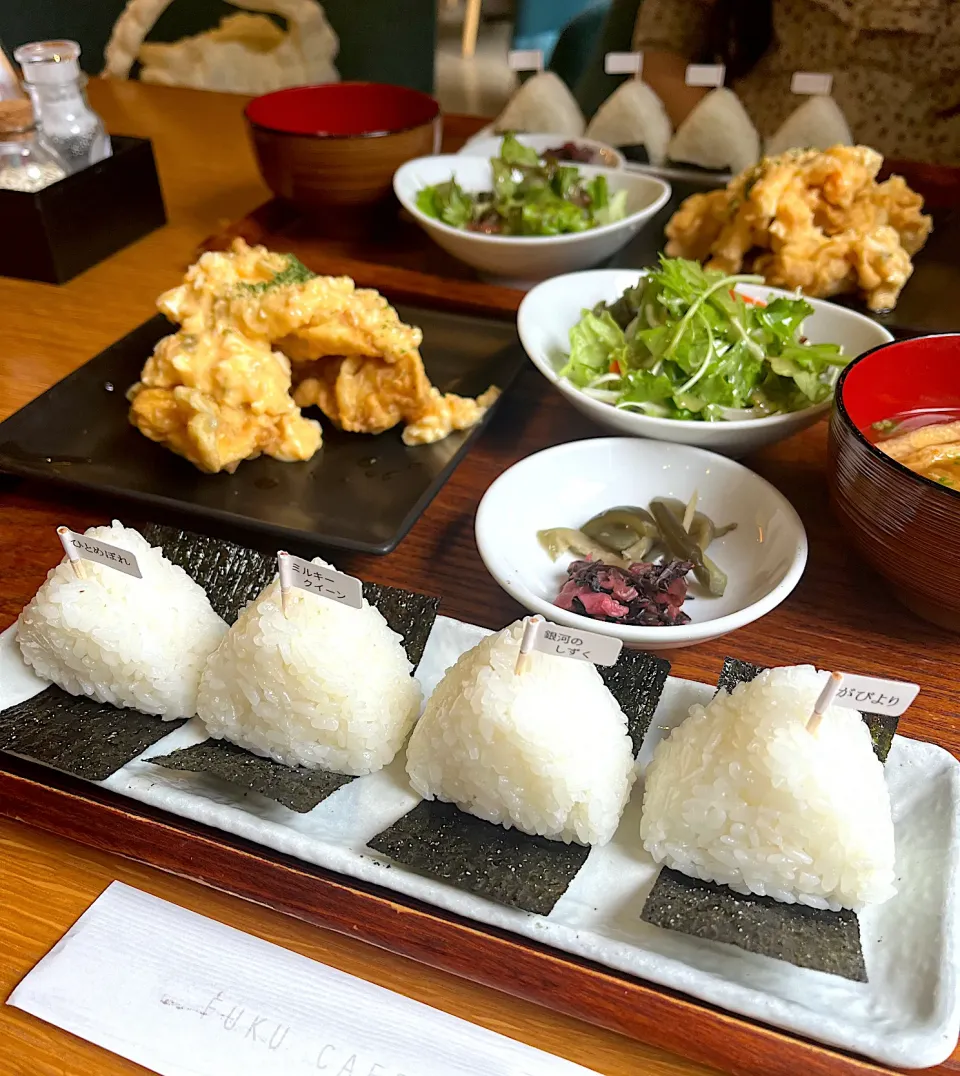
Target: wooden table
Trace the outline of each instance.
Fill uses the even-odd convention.
[[[150,136],[158,156],[171,224],[61,288],[0,279],[3,334],[0,350],[0,418],[13,411],[150,315],[157,293],[174,284],[199,243],[222,223],[246,213],[266,197],[241,128],[242,98],[136,84],[92,82],[91,100],[112,131]],[[114,877],[121,880],[612,1076],[709,1072],[704,1068],[353,941],[19,824],[0,821],[0,953],[0,990],[5,995]],[[828,509],[824,476],[826,428],[823,423],[748,462],[790,496],[804,520],[811,541],[808,571],[793,597],[761,622],[719,642],[670,654],[677,675],[715,681],[725,652],[769,665],[806,661],[916,679],[924,690],[901,725],[906,734],[936,741],[960,756],[960,723],[956,722],[952,664],[957,642],[897,607],[843,542]],[[445,613],[498,628],[521,611],[486,575],[473,544],[472,518],[480,494],[506,466],[546,445],[597,433],[530,371],[520,377],[484,436],[396,552],[388,557],[340,556],[339,566],[364,578],[443,594]],[[77,529],[102,519],[104,509],[0,478],[0,629],[9,625],[38,587],[54,556],[53,527],[66,516]],[[11,1008],[0,1008],[0,1076],[59,1072],[115,1074],[137,1068]],[[452,140],[476,127],[475,121],[451,121],[447,129]]]
[[[8,415],[152,314],[157,294],[176,282],[204,237],[263,202],[269,193],[259,178],[241,121],[244,98],[131,83],[91,81],[90,100],[112,131],[151,137],[158,159],[170,224],[62,287],[0,278],[3,333],[0,348],[0,419]],[[626,1039],[341,936],[110,855],[99,853],[25,825],[0,819],[0,999],[8,993],[112,880],[119,880],[489,1028],[576,1061],[607,1076],[690,1076],[711,1071]],[[11,623],[42,580],[50,561],[49,538],[63,502],[19,483],[0,479],[0,631]],[[0,1076],[45,1076],[55,1074],[114,1076],[143,1069],[10,1007],[0,1007]],[[457,549],[469,545],[472,496],[466,492],[476,477],[453,490],[395,556],[423,574],[439,529],[460,518]],[[397,583],[404,575],[403,562],[383,573],[389,562],[368,557],[364,575]],[[71,513],[71,521],[86,526],[92,515]],[[494,599],[493,583],[482,590]],[[500,616],[491,609],[481,620]]]

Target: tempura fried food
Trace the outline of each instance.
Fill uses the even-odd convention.
[[[291,378],[289,360],[264,341],[248,338],[229,330],[195,335],[180,331],[161,340],[142,371],[141,380],[129,389],[130,421],[149,438],[165,444],[204,472],[234,471],[240,462],[264,453],[285,462],[310,459],[322,443],[319,423],[302,417],[290,394]]]
[[[206,252],[186,273],[183,283],[160,296],[157,306],[182,329],[161,341],[144,368],[140,381],[129,390],[130,421],[149,437],[166,445],[206,471],[233,471],[241,460],[265,453],[285,461],[309,459],[321,444],[320,424],[302,417],[299,408],[316,405],[345,431],[379,434],[403,421],[406,444],[428,443],[476,423],[498,392],[492,388],[477,401],[439,394],[427,378],[418,349],[422,336],[420,329],[405,324],[377,291],[357,288],[350,278],[316,276],[292,256],[276,254],[237,239],[228,253]]]
[[[860,292],[872,310],[892,309],[912,270],[911,256],[923,247],[932,225],[929,217],[922,214],[922,199],[897,175],[878,185],[876,179],[883,157],[865,146],[835,146],[825,151],[797,150],[764,159],[732,180],[725,190],[693,195],[684,201],[667,225],[667,255],[695,259],[727,272],[751,271],[763,274],[768,283],[789,289],[800,288],[808,295],[826,297],[848,292]]]
[[[402,421],[406,424],[402,437],[408,445],[431,443],[442,439],[455,430],[465,429],[474,426],[500,393],[494,386],[475,400],[449,394],[443,395],[428,382],[417,353],[412,352],[395,363],[358,357],[330,358],[306,364],[300,369],[306,374],[296,387],[293,400],[302,408],[316,404],[335,424],[348,431],[377,433],[390,428]]]

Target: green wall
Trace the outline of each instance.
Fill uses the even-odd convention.
[[[329,21],[340,38],[340,51],[336,63],[343,80],[366,79],[401,84],[432,93],[436,39],[436,0],[321,0]],[[15,47],[32,40],[69,37],[82,45],[82,67],[90,74],[99,73],[103,65],[103,51],[113,24],[124,6],[123,0],[0,0],[0,41],[11,55]],[[149,41],[170,41],[214,27],[221,17],[239,10],[221,0],[174,0],[148,36]]]

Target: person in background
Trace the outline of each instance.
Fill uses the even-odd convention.
[[[798,71],[832,73],[834,98],[845,115],[855,140],[889,157],[960,166],[960,0],[643,0],[635,24],[633,48],[644,52],[643,77],[661,98],[676,128],[709,90],[684,85],[685,66],[692,62],[725,63],[727,85],[734,89],[763,138],[770,137],[802,100],[790,92],[791,75]]]

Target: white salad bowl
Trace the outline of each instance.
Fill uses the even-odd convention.
[[[771,484],[733,460],[697,448],[664,442],[625,438],[603,438],[568,443],[541,451],[513,465],[490,485],[478,508],[475,525],[476,544],[487,569],[501,587],[527,609],[561,625],[619,638],[629,647],[656,650],[674,649],[711,640],[748,624],[769,613],[791,593],[805,569],[808,545],[804,528],[793,506]],[[683,607],[692,622],[678,626],[624,626],[596,620],[559,608],[552,603],[566,579],[566,565],[576,558],[567,553],[554,563],[541,545],[536,532],[556,527],[578,528],[597,513],[621,505],[647,506],[654,497],[672,497],[687,502],[696,491],[699,508],[719,526],[734,522],[738,527],[709,546],[709,556],[729,578],[723,597],[709,597],[690,575],[688,581],[690,598]]]
[[[554,236],[512,236],[490,235],[455,228],[429,216],[416,207],[417,195],[422,189],[454,178],[466,190],[477,192],[492,189],[492,168],[488,158],[452,155],[416,158],[401,166],[394,175],[394,189],[401,204],[437,244],[455,257],[485,274],[504,281],[527,285],[554,275],[588,267],[612,255],[627,243],[668,201],[672,189],[668,184],[654,177],[585,165],[576,165],[587,178],[606,174],[610,192],[627,191],[627,214],[622,220],[577,233]]]
[[[578,409],[601,426],[616,433],[693,445],[731,456],[739,456],[784,439],[818,421],[830,409],[832,400],[795,412],[752,419],[713,422],[680,420],[650,416],[591,398],[560,374],[569,354],[569,331],[579,320],[584,310],[604,301],[611,302],[637,283],[643,270],[602,269],[559,276],[536,286],[524,297],[518,312],[518,331],[524,349],[538,370]],[[838,343],[850,359],[893,339],[890,333],[873,319],[841,306],[821,300],[807,299],[815,311],[804,323],[803,333],[813,343]],[[749,298],[763,300],[778,296],[794,297],[794,293],[763,285],[737,284],[737,290]]]
[[[589,163],[613,169],[621,169],[626,165],[625,157],[613,147],[605,143],[585,137],[568,138],[556,134],[530,133],[518,133],[514,136],[521,144],[534,149],[540,154],[569,142],[592,152],[594,159]],[[499,155],[503,136],[490,133],[481,134],[470,140],[458,151],[458,155],[463,156],[492,158]]]

